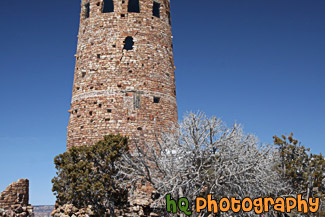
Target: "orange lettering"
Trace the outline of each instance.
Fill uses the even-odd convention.
[[[233,212],[238,213],[241,209],[241,204],[240,206],[241,201],[240,200],[236,200],[236,198],[231,198],[232,210]],[[239,207],[238,205],[236,209],[235,205],[237,204],[239,204]]]
[[[196,212],[199,212],[197,213],[201,212],[201,210],[205,209],[207,205],[207,202],[205,198],[201,197],[197,197],[196,200]],[[201,204],[200,201],[201,202],[203,202],[202,206]]]
[[[242,208],[244,212],[250,212],[253,208],[252,200],[249,198],[244,198],[244,200],[242,202]],[[246,208],[246,203],[249,203],[249,206],[247,207]]]
[[[283,198],[277,198],[275,202],[274,209],[275,210],[281,212],[283,212],[284,214],[285,210],[285,202]]]
[[[225,212],[229,211],[230,207],[230,203],[228,199],[229,198],[222,198],[220,201],[220,210],[221,212]],[[226,203],[226,207],[223,206],[224,202]]]
[[[217,213],[218,211],[218,205],[216,201],[212,199],[212,197],[209,193],[208,198],[208,203],[207,201],[208,205],[208,211],[211,212],[212,212],[212,205],[214,209],[213,208],[213,213]]]

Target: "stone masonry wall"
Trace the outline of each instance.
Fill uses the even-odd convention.
[[[127,135],[134,139],[151,142],[163,131],[167,131],[177,124],[177,110],[172,38],[170,19],[170,0],[139,0],[140,12],[128,12],[128,0],[114,0],[114,12],[103,13],[104,0],[83,0],[81,4],[80,29],[79,29],[73,90],[70,113],[67,147],[93,144],[108,134],[118,134]],[[154,4],[159,6],[160,17],[154,16],[153,11]]]
[[[29,180],[25,179],[21,179],[11,184],[1,193],[0,200],[0,208],[3,208],[8,207],[12,205],[19,204],[23,206],[28,206],[29,198]]]
[[[29,202],[29,180],[25,179],[21,179],[16,182],[15,182],[10,185],[1,193],[0,198],[0,217],[33,217],[34,215],[33,211],[33,207],[28,204]]]

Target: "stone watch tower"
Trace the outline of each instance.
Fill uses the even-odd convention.
[[[81,12],[73,90],[68,131],[67,147],[86,145],[92,145],[107,134],[118,134],[127,135],[134,139],[146,141],[153,141],[156,135],[169,129],[177,123],[177,111],[172,36],[171,29],[170,6],[169,0],[81,0]]]

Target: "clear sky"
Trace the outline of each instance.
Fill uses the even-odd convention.
[[[172,0],[172,16],[178,104],[180,119],[186,111],[195,111],[200,110],[223,119],[230,125],[235,122],[242,123],[246,132],[256,134],[262,142],[271,143],[273,136],[293,132],[300,141],[315,153],[325,152],[324,138],[325,132],[325,24],[325,0],[199,0]],[[0,101],[0,191],[4,190],[7,185],[20,178],[30,178],[30,202],[34,205],[54,204],[55,199],[51,191],[51,180],[55,173],[53,158],[66,150],[66,128],[68,124],[68,113],[71,97],[80,8],[80,0],[57,0],[53,1],[37,0],[25,1],[1,1],[0,26]]]

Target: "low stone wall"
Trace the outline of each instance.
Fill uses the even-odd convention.
[[[50,216],[57,217],[86,217],[93,216],[93,213],[90,206],[86,208],[80,209],[77,208],[70,204],[68,204],[61,206],[57,206],[55,210],[54,209]],[[136,205],[132,206],[131,206],[124,210],[116,210],[115,212],[115,216],[122,217],[146,217],[163,216],[157,213],[159,213],[160,212],[156,212],[148,206],[142,205]]]
[[[154,189],[147,183],[147,185],[139,186],[133,196],[128,198],[129,202],[130,202],[128,206],[123,209],[116,209],[114,216],[121,217],[147,217],[162,216],[166,216],[164,207],[159,209],[152,207],[153,201]],[[70,204],[60,205],[56,203],[55,208],[51,214],[51,216],[56,217],[88,217],[93,215],[92,210],[90,205],[86,208],[79,209]],[[109,210],[108,215],[110,216]]]
[[[115,211],[115,215],[113,216],[122,217],[145,217],[162,216],[166,216],[162,214],[163,209],[159,211],[159,210],[152,207],[151,206],[151,205],[153,201],[142,191],[138,191],[137,194],[136,198],[134,199],[129,198],[130,202],[129,206],[121,210],[116,209]],[[56,203],[55,210],[50,214],[54,217],[88,217],[93,215],[92,211],[91,206],[86,207],[88,208],[79,209],[70,204],[68,204],[60,206]],[[110,212],[106,213],[110,216]]]
[[[52,211],[51,216],[56,217],[72,217],[70,216],[77,217],[88,217],[93,215],[92,211],[90,206],[86,208],[82,209],[79,209],[74,206],[71,204],[65,204],[67,205],[60,206],[56,205],[55,209]]]
[[[33,207],[31,206],[11,206],[13,207],[0,208],[0,217],[34,217],[33,211]]]
[[[0,200],[0,217],[30,217],[34,216],[33,213],[33,207],[29,205],[29,180],[25,179],[21,179],[11,184],[1,193]]]

